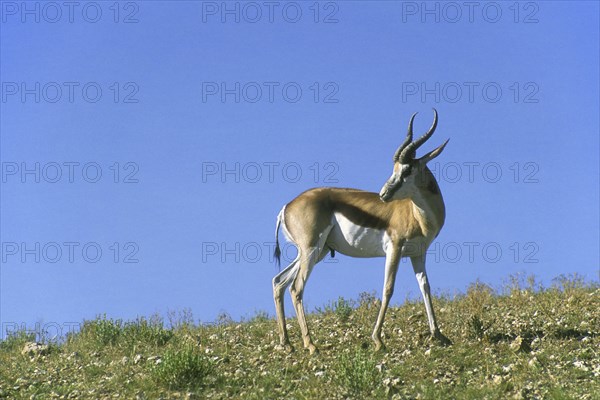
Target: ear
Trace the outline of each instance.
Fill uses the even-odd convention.
[[[419,164],[425,164],[427,163],[441,154],[441,153],[444,149],[446,145],[449,141],[449,139],[447,139],[444,143],[435,149],[418,159]]]

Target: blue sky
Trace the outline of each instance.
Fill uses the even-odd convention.
[[[437,132],[421,151],[429,150],[451,137],[444,154],[431,163],[447,205],[446,224],[430,251],[427,269],[435,293],[461,293],[477,278],[498,288],[514,273],[533,274],[548,286],[557,275],[578,273],[590,280],[599,280],[599,5],[593,1],[478,3],[469,10],[462,3],[363,1],[314,2],[276,2],[272,9],[263,2],[201,2],[197,1],[83,2],[71,9],[59,3],[1,2],[1,222],[0,319],[4,330],[17,324],[53,323],[59,326],[104,314],[127,319],[189,308],[197,321],[212,321],[223,311],[237,319],[264,310],[273,315],[271,279],[278,271],[271,258],[276,215],[284,204],[313,186],[342,186],[378,191],[391,172],[391,156],[403,138],[410,114],[419,111],[414,130],[423,132],[431,122],[433,106],[441,114]],[[317,266],[306,288],[305,301],[310,309],[341,296],[355,298],[363,291],[382,291],[384,259],[352,259],[340,255]],[[396,283],[395,304],[419,293],[410,265],[403,261]],[[284,260],[293,258],[293,249],[285,248]]]

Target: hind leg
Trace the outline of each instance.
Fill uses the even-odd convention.
[[[286,325],[283,295],[285,290],[297,275],[299,263],[298,264],[299,258],[296,258],[290,265],[273,278],[273,291],[280,341],[280,345],[291,352],[292,348],[290,344]]]
[[[318,351],[311,338],[306,320],[305,312],[303,304],[303,295],[306,282],[314,266],[325,257],[328,251],[320,247],[314,247],[311,249],[305,249],[302,253],[308,255],[305,257],[301,257],[299,261],[299,267],[298,272],[290,288],[290,293],[296,312],[302,335],[304,346],[312,354]]]

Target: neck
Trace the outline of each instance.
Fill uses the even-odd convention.
[[[409,198],[412,202],[414,215],[420,226],[425,237],[436,237],[443,225],[445,220],[445,208],[442,195],[435,179],[430,170],[425,165],[423,173],[423,178],[419,183],[414,194]]]

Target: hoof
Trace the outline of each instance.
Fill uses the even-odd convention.
[[[432,335],[432,339],[439,343],[441,345],[445,347],[450,346],[453,344],[452,341],[440,332],[438,331]]]
[[[275,350],[280,351],[287,353],[292,353],[294,352],[294,348],[291,344],[287,343],[288,344],[280,344],[275,346]]]
[[[387,349],[384,343],[381,341],[380,340],[378,341],[375,340],[375,352],[386,352]]]
[[[313,344],[312,343],[308,345],[307,348],[309,351],[310,355],[318,354],[319,353],[319,349]]]

